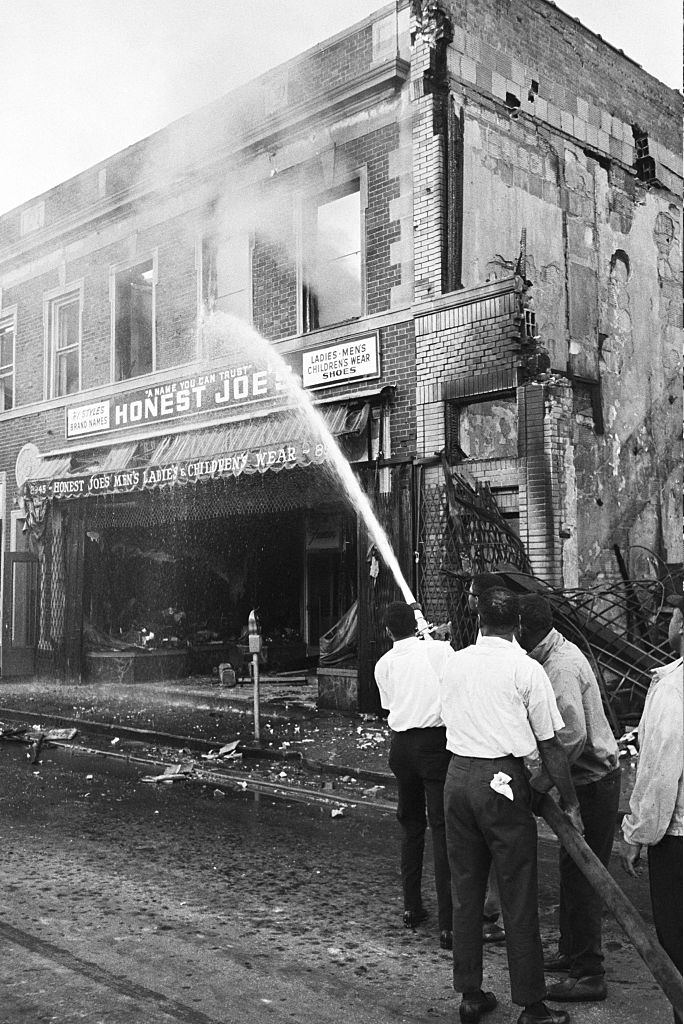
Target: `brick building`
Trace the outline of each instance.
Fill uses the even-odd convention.
[[[191,634],[196,657],[229,659],[250,607],[259,606],[273,664],[294,668],[318,653],[321,636],[358,601],[357,658],[324,685],[328,701],[373,707],[372,665],[384,648],[377,613],[397,587],[331,466],[328,438],[288,389],[291,369],[349,460],[392,540],[409,585],[433,621],[454,615],[467,573],[517,559],[553,586],[578,587],[617,575],[616,548],[639,575],[639,553],[663,566],[681,562],[681,152],[679,96],[546,0],[482,1],[475,9],[464,0],[399,2],[0,218],[0,507],[4,574],[2,672],[130,673],[132,661],[106,638],[156,632],[156,644],[134,671],[187,671],[187,652],[170,637]]]

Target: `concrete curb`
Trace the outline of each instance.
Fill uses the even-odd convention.
[[[208,752],[217,747],[218,743],[195,737],[182,736],[105,722],[73,718],[51,714],[41,714],[14,709],[0,708],[0,721],[3,717],[39,725],[49,723],[58,728],[75,728],[84,733],[116,734],[133,740],[164,746]],[[276,749],[268,749],[249,744],[240,744],[238,750],[246,757],[283,762],[294,762],[313,772],[358,778],[384,785],[394,783],[394,775],[361,768],[354,768],[308,758],[300,751],[283,751]]]

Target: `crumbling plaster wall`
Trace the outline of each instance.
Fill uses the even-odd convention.
[[[567,361],[566,316],[564,278],[565,255],[561,187],[560,157],[555,148],[532,128],[512,121],[485,108],[466,107],[464,150],[463,282],[466,288],[511,275],[519,255],[523,228],[526,234],[527,275],[533,282],[537,321],[554,367],[565,368]]]
[[[599,269],[599,366],[606,433],[597,437],[583,414],[576,415],[575,454],[578,502],[579,574],[586,582],[602,574],[615,575],[614,547],[644,546],[669,563],[682,561],[681,520],[682,516],[681,441],[682,407],[681,368],[681,233],[680,204],[665,191],[627,190],[611,180],[607,171],[596,168]]]
[[[612,545],[648,547],[668,562],[681,561],[681,421],[680,298],[681,294],[680,209],[677,199],[665,189],[645,189],[628,170],[592,158],[577,146],[506,119],[494,111],[466,107],[465,139],[463,275],[466,288],[509,273],[519,255],[522,228],[526,234],[526,274],[531,283],[541,344],[549,350],[552,371],[600,383],[605,432],[601,435],[581,383],[576,384],[574,414],[554,419],[555,443],[565,454],[555,463],[560,474],[558,528],[563,538],[565,585],[578,585],[618,571]]]

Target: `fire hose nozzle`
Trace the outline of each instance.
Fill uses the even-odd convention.
[[[416,620],[418,633],[425,639],[432,639],[431,632],[433,626],[428,623],[423,614],[419,604],[415,602],[410,605],[414,613]]]

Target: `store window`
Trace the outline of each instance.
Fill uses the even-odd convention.
[[[156,367],[155,340],[155,307],[156,265],[152,257],[114,271],[114,315],[114,380],[119,381],[140,376],[154,371]]]
[[[81,290],[77,289],[48,299],[47,306],[48,370],[48,397],[53,398],[67,395],[80,391],[81,381]]]
[[[0,318],[0,412],[7,411],[14,407],[15,354],[15,342],[16,332],[14,316],[10,318]]]
[[[339,323],[361,316],[363,312],[361,198],[360,185],[358,181],[305,205],[302,220],[302,300],[304,332]]]
[[[250,237],[245,231],[226,237],[210,237],[203,240],[202,249],[202,289],[205,308],[211,312],[221,312],[234,315],[250,323],[252,314],[251,303],[251,254]]]

